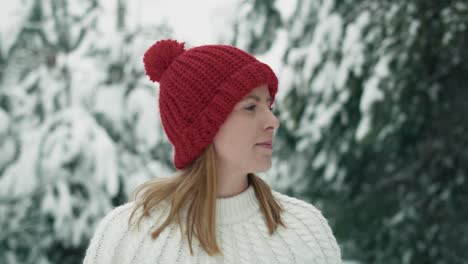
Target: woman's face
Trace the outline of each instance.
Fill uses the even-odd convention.
[[[275,115],[271,112],[271,99],[267,85],[262,85],[257,87],[243,99],[236,104],[233,110],[220,128],[214,139],[214,145],[218,163],[225,169],[243,173],[252,173],[266,171],[271,167],[272,145],[268,147],[257,144],[269,141],[273,143],[274,134],[279,125],[279,121]]]

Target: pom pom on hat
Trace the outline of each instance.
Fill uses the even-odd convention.
[[[155,82],[159,82],[164,73],[174,60],[185,51],[184,46],[184,42],[180,43],[174,40],[162,40],[157,42],[153,45],[145,52],[143,60],[146,73],[149,77],[151,81]]]

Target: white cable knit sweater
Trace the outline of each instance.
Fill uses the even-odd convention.
[[[335,238],[326,220],[318,209],[304,201],[273,191],[273,195],[278,199],[286,210],[282,215],[283,221],[287,228],[280,226],[274,234],[270,236],[252,186],[250,185],[243,193],[227,198],[217,198],[216,220],[217,228],[217,241],[224,256],[208,256],[195,238],[192,245],[194,256],[190,255],[187,239],[180,231],[175,223],[165,228],[156,240],[151,240],[150,232],[161,223],[155,220],[164,214],[164,210],[154,210],[150,218],[145,218],[141,223],[139,230],[135,228],[128,229],[128,220],[133,208],[134,203],[127,203],[112,210],[99,224],[89,246],[83,264],[96,264],[189,263],[197,264],[212,263],[248,263],[263,264],[286,263],[290,264],[297,263],[321,263],[330,264],[341,263],[341,254]]]

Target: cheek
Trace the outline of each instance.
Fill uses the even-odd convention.
[[[238,151],[245,150],[245,147],[252,146],[253,142],[252,135],[243,130],[238,128],[234,129],[227,129],[218,134],[215,138],[215,144],[220,148],[224,150]]]
[[[217,149],[222,156],[244,155],[253,149],[253,145],[255,144],[255,128],[245,122],[228,122],[223,125],[214,139],[214,143]]]

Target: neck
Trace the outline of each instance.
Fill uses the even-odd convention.
[[[217,198],[225,198],[233,196],[241,193],[246,190],[249,186],[248,179],[247,175],[235,175],[219,174],[217,180],[218,178],[217,191]]]
[[[217,223],[224,224],[229,224],[241,222],[247,219],[252,215],[257,212],[260,208],[255,193],[255,191],[252,185],[248,185],[248,188],[241,192],[233,196],[225,198],[216,198],[216,218]]]

